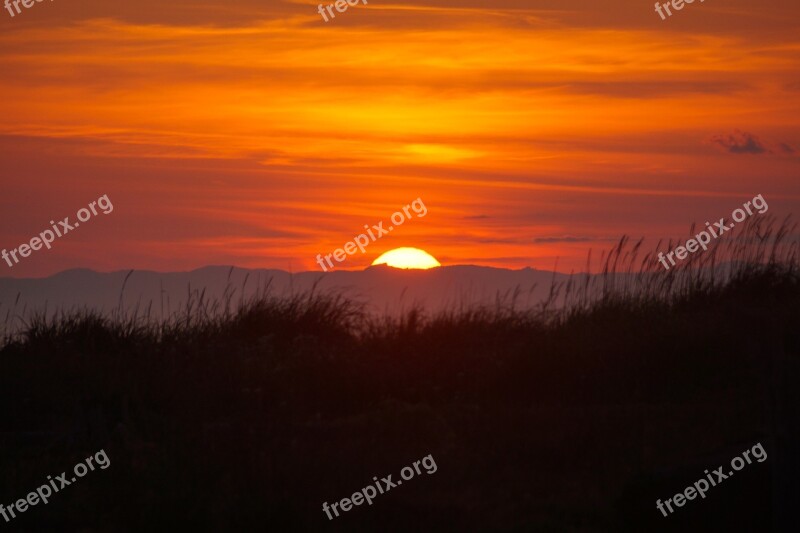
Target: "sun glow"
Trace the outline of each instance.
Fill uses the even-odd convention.
[[[372,265],[386,264],[391,267],[406,269],[428,269],[441,266],[441,264],[432,256],[423,250],[416,248],[404,247],[391,250],[386,252],[373,261]]]

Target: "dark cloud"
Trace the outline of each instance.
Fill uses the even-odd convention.
[[[794,154],[795,150],[788,144],[781,142],[768,145],[753,134],[739,130],[735,130],[732,134],[724,135],[716,135],[711,138],[711,142],[715,143],[725,151],[735,154],[754,154],[787,155]]]
[[[796,0],[770,0],[770,12],[786,16],[766,16],[749,0],[726,0],[724,8],[695,5],[681,13],[679,26],[660,20],[652,4],[631,0],[572,0],[568,3],[561,0],[402,0],[398,2],[373,2],[338,17],[329,24],[324,23],[317,12],[317,4],[331,5],[335,1],[311,2],[304,0],[238,0],[231,2],[216,0],[140,0],[136,2],[110,2],[106,0],[81,0],[81,2],[46,2],[47,9],[34,9],[36,24],[69,25],[82,20],[112,19],[130,23],[212,27],[232,27],[256,25],[261,22],[282,21],[287,24],[329,31],[335,27],[363,25],[388,29],[440,29],[444,25],[470,23],[497,24],[512,28],[568,28],[625,29],[663,32],[741,35],[742,31],[757,32],[771,39],[779,35],[795,36],[798,5]],[[3,29],[15,31],[23,27],[16,21]],[[34,23],[32,14],[24,23]]]
[[[594,240],[594,238],[586,236],[574,236],[566,235],[564,236],[551,236],[535,238],[534,241],[536,243],[565,243],[588,242]]]
[[[680,81],[672,80],[652,81],[654,82],[632,81],[606,82],[573,82],[568,84],[568,89],[579,94],[596,94],[620,98],[661,98],[685,94],[731,94],[744,91],[750,87],[746,84],[738,82],[717,81],[705,82],[707,81],[685,80]]]
[[[514,238],[482,238],[475,241],[482,244],[521,244],[521,240]]]
[[[764,145],[755,135],[735,129],[734,133],[726,135],[716,135],[711,138],[711,141],[730,153],[737,154],[761,154],[769,152]]]

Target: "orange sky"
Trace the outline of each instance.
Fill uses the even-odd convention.
[[[662,22],[649,1],[371,1],[324,23],[314,3],[302,1],[138,1],[122,6],[99,0],[58,0],[36,4],[15,17],[0,11],[0,247],[12,249],[105,193],[113,201],[114,213],[95,219],[11,268],[0,262],[0,276],[44,276],[67,268],[183,270],[214,264],[316,271],[315,255],[329,253],[418,197],[429,211],[344,261],[340,268],[361,269],[388,249],[409,245],[425,249],[444,263],[551,269],[581,268],[589,249],[606,249],[623,234],[657,239],[686,235],[691,224],[719,218],[761,193],[775,215],[797,213],[800,202],[800,5],[793,1],[710,0],[689,5]]]

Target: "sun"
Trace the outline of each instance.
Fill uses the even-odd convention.
[[[373,261],[372,265],[386,264],[391,267],[406,269],[428,269],[442,266],[433,256],[421,249],[409,247],[402,247],[385,252]]]

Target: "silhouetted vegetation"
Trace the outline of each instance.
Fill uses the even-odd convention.
[[[601,260],[600,275],[553,288],[550,300],[533,312],[515,311],[513,299],[489,308],[460,309],[430,317],[418,308],[397,319],[369,317],[359,306],[336,295],[315,293],[275,298],[267,290],[257,298],[235,303],[232,290],[222,302],[206,302],[201,294],[170,321],[157,324],[140,315],[105,317],[89,312],[34,317],[20,334],[7,337],[0,353],[0,503],[11,503],[103,447],[112,467],[91,474],[2,527],[23,531],[610,531],[789,531],[798,485],[800,350],[800,281],[796,243],[787,240],[794,227],[755,220],[746,229],[668,272],[625,239]],[[759,441],[769,456],[665,518],[655,509],[656,498],[669,498]],[[322,511],[322,503],[341,500],[373,482],[430,453],[439,471],[422,475],[330,522]]]

